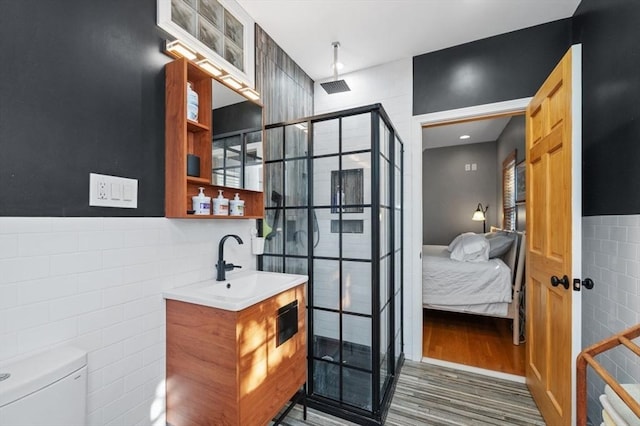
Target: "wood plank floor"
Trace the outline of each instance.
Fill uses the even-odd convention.
[[[511,321],[505,319],[424,309],[423,314],[423,356],[440,360],[521,376],[525,376],[525,344],[513,345],[512,340]]]
[[[385,424],[391,426],[433,425],[438,426],[467,425],[545,425],[525,385],[523,384],[428,364],[406,361],[402,369]],[[286,426],[350,426],[356,424],[310,409],[306,421],[302,420],[302,407],[297,405],[282,424]]]

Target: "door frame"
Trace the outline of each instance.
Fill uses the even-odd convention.
[[[572,51],[572,74],[571,79],[572,83],[571,112],[572,128],[571,132],[572,136],[572,210],[573,214],[572,221],[572,265],[571,270],[573,277],[582,280],[582,242],[583,238],[582,221],[582,110],[582,44],[575,44],[570,47]],[[574,291],[572,299],[572,362],[571,366],[572,372],[572,424],[577,418],[577,393],[576,389],[577,371],[577,357],[582,350],[582,295],[583,291],[582,286],[580,291]],[[580,212],[579,216],[574,212]]]
[[[414,212],[420,212],[412,215],[412,239],[410,246],[417,250],[421,255],[423,230],[422,217],[422,172],[423,168],[422,159],[422,128],[426,126],[454,121],[478,119],[494,115],[506,115],[524,113],[532,98],[532,97],[518,99],[430,113],[412,117],[411,130],[411,144],[414,149],[419,148],[420,155],[413,155],[411,159],[413,163],[411,168],[413,179],[413,205],[420,208],[413,208]],[[422,268],[421,259],[418,255],[413,266],[411,279],[406,279],[413,285],[406,287],[405,304],[410,321],[405,321],[405,334],[413,337],[407,340],[405,354],[408,358],[419,362],[422,358],[422,317]]]

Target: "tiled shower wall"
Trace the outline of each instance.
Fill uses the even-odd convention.
[[[218,242],[226,233],[237,233],[246,244],[240,245],[229,239],[225,245],[225,259],[250,270],[255,269],[256,259],[251,253],[250,229],[255,226],[255,220],[171,220],[163,218],[0,218],[0,367],[10,361],[57,345],[72,345],[88,351],[88,409],[90,425],[164,425],[165,325],[163,291],[203,279],[213,278]]]
[[[595,284],[593,290],[583,290],[582,299],[583,306],[582,335],[583,347],[587,347],[614,334],[640,323],[640,215],[625,215],[623,216],[596,216],[583,218],[583,277],[592,278]],[[617,348],[595,358],[621,383],[640,383],[640,359],[627,349]],[[604,382],[589,367],[587,380],[588,386],[588,413],[591,423],[600,424],[602,420],[600,403],[597,399],[604,389]]]

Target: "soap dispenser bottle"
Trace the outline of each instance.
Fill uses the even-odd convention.
[[[240,199],[238,193],[236,193],[234,199],[230,200],[230,215],[233,216],[244,216],[244,207],[245,201]]]
[[[206,196],[204,193],[204,186],[199,188],[200,191],[198,195],[192,197],[192,205],[195,215],[209,215],[211,212],[211,197]]]
[[[213,215],[221,215],[225,216],[229,215],[229,200],[223,196],[223,190],[219,190],[219,195],[213,201]]]

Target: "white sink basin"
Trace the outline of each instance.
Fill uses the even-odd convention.
[[[239,311],[254,304],[262,301],[281,292],[308,281],[309,276],[258,271],[249,271],[245,272],[229,273],[225,281],[207,280],[174,289],[163,293],[164,298],[197,304],[232,311]]]

